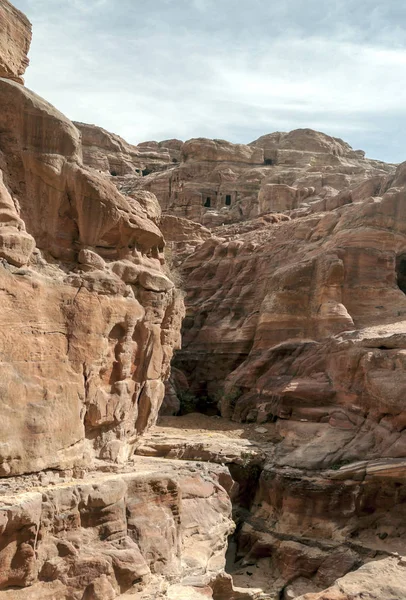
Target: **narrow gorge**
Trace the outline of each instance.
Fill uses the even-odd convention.
[[[73,122],[23,84],[31,40],[31,23],[7,0],[0,0],[0,371],[0,600],[406,600],[406,166],[369,159],[344,141],[310,129],[265,135],[247,145],[208,139],[149,141],[134,145],[95,125]]]

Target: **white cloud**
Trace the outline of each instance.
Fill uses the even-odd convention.
[[[403,145],[406,121],[406,88],[401,81],[406,62],[405,32],[398,14],[399,4],[390,0],[384,5],[376,0],[343,0],[326,4],[321,0],[307,0],[305,10],[300,0],[288,0],[277,4],[254,0],[237,10],[231,0],[157,0],[152,4],[146,0],[73,0],[68,4],[63,0],[15,0],[18,7],[27,12],[34,24],[34,39],[26,84],[45,97],[71,118],[99,124],[134,142],[171,137],[189,138],[201,135],[247,142],[269,131],[313,127],[344,138],[376,157],[399,161],[406,157]]]

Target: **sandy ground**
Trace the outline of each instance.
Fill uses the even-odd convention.
[[[199,413],[191,413],[183,416],[169,417],[160,417],[157,424],[151,431],[155,433],[165,433],[169,436],[172,435],[179,436],[181,430],[185,437],[193,436],[197,433],[202,434],[208,433],[209,437],[226,437],[234,439],[248,439],[259,443],[280,441],[275,424],[271,423],[259,424],[236,423],[218,416],[209,416]]]

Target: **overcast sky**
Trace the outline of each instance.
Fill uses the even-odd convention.
[[[370,157],[396,162],[406,160],[406,2],[395,0],[253,0],[246,2],[235,0],[12,0],[31,19],[34,36],[30,54],[31,64],[26,75],[26,85],[44,97],[72,119],[99,125],[122,136],[132,143],[153,139],[211,137],[246,143],[266,133],[309,127],[343,138],[356,149],[363,148]]]

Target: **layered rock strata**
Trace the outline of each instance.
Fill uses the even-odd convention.
[[[366,158],[364,151],[354,151],[345,141],[308,129],[301,129],[286,133],[275,133],[263,136],[249,145],[231,143],[224,140],[194,139],[183,142],[176,140],[142,143],[135,146],[100,128],[83,124],[77,124],[83,134],[85,163],[115,176],[115,184],[125,193],[135,189],[144,189],[156,195],[165,214],[191,220],[212,228],[227,223],[241,222],[270,213],[290,213],[302,215],[323,210],[331,210],[343,204],[354,202],[367,194],[376,195],[387,175],[394,172],[394,166]]]
[[[174,373],[167,387],[166,414],[194,409],[206,412],[220,410],[223,416],[235,422],[253,423],[260,428],[272,426],[272,434],[261,444],[259,463],[245,444],[215,443],[197,437],[149,436],[136,450],[144,454],[225,462],[244,489],[250,487],[251,497],[236,505],[237,534],[234,573],[235,583],[247,584],[246,566],[255,564],[262,574],[261,587],[273,597],[323,589],[362,563],[402,551],[405,546],[403,503],[405,474],[404,401],[406,287],[405,184],[405,164],[396,167],[368,159],[342,141],[307,129],[265,136],[247,147],[216,140],[192,140],[183,144],[181,164],[141,178],[127,177],[116,183],[131,196],[141,189],[154,190],[164,212],[163,222],[186,295],[182,348],[176,355]],[[253,467],[261,471],[255,481],[247,475]],[[233,195],[237,174],[241,189]]]
[[[215,580],[224,567],[227,536],[232,532],[231,505],[227,491],[233,482],[226,468],[185,463],[180,466],[170,462],[138,459],[119,474],[96,472],[89,472],[84,479],[76,479],[57,472],[49,473],[29,489],[29,476],[20,479],[20,486],[25,491],[11,489],[1,498],[0,515],[1,532],[0,567],[0,598],[18,600],[62,599],[67,600],[111,600],[130,590],[135,594],[152,585],[163,592],[155,597],[164,597],[171,582],[180,593],[190,587],[211,589],[208,584]]]
[[[0,78],[0,287],[2,298],[1,332],[0,517],[0,598],[13,599],[111,600],[126,592],[151,597],[212,593],[210,586],[223,572],[227,538],[233,527],[229,494],[233,482],[226,467],[205,468],[193,463],[179,466],[152,460],[128,461],[138,437],[155,422],[163,396],[173,350],[178,344],[183,305],[165,262],[163,234],[159,228],[160,208],[154,196],[146,191],[125,198],[103,174],[84,165],[81,132],[57,110],[16,81],[22,75],[29,28],[26,19],[4,1],[0,3],[0,15],[10,17],[6,33],[14,37],[7,56],[0,47],[7,77]]]
[[[308,599],[347,599],[379,593],[391,600],[403,593],[403,562],[393,555],[405,549],[405,368],[406,270],[405,163],[397,167],[370,160],[341,140],[309,130],[269,134],[248,145],[201,139],[144,143],[134,146],[98,127],[72,122],[21,84],[30,37],[30,23],[5,0],[0,0],[0,17],[7,25],[0,35],[0,290],[4,298],[1,322],[0,527],[0,598],[24,599],[111,600],[117,597],[234,600],[296,598],[309,591]],[[159,430],[148,432],[154,424],[164,396],[173,350],[178,347],[183,305],[178,285],[185,287],[187,312],[183,330],[183,344],[166,390],[174,411],[220,411],[228,423],[243,423],[245,439]],[[237,587],[224,572],[227,537],[233,529],[230,498],[238,528],[229,548],[228,562]],[[385,560],[333,582],[365,563],[390,556]],[[392,587],[378,581],[379,571],[394,579]],[[247,590],[249,578],[259,588]]]
[[[307,594],[298,598],[296,595],[297,600],[397,600],[404,597],[406,586],[406,560],[398,558],[393,558],[367,564],[363,567],[354,573],[349,574],[337,581],[334,587],[319,594]]]
[[[104,177],[82,165],[80,135],[72,123],[43,100],[20,85],[3,79],[0,83],[1,115],[0,167],[2,172],[1,199],[0,255],[3,259],[1,282],[3,290],[2,354],[3,418],[1,428],[0,470],[4,476],[50,468],[67,468],[95,457],[123,460],[129,455],[133,438],[154,422],[164,393],[163,379],[167,377],[173,349],[179,342],[179,327],[182,316],[181,301],[172,282],[164,272],[163,235],[151,218],[149,204],[125,198]]]
[[[114,177],[132,176],[137,177],[143,177],[155,171],[161,171],[173,166],[180,158],[180,149],[184,143],[178,140],[169,140],[162,142],[145,142],[136,146],[127,142],[117,135],[109,132],[102,128],[84,123],[74,122],[75,125],[82,135],[83,159],[85,164],[99,171]]]
[[[2,0],[0,7],[0,77],[8,78],[18,82],[23,83],[22,78],[29,63],[27,56],[30,46],[32,34],[30,21],[7,0]]]
[[[331,210],[266,225],[261,219],[220,229],[184,261],[182,269],[186,292],[187,315],[184,323],[183,344],[175,365],[188,379],[189,391],[197,398],[204,396],[219,404],[222,414],[236,422],[273,423],[278,439],[266,447],[266,460],[249,513],[244,515],[238,542],[237,557],[267,569],[269,581],[273,580],[275,593],[304,576],[320,589],[363,562],[393,552],[404,552],[406,542],[404,526],[405,456],[405,329],[406,299],[403,278],[403,265],[406,249],[404,163],[383,182],[379,196],[358,197],[358,201]]]

